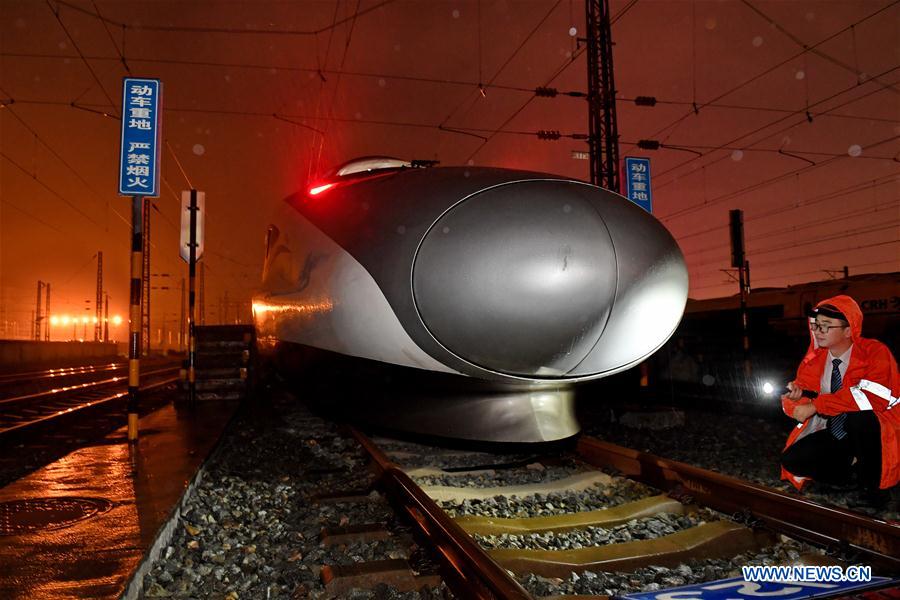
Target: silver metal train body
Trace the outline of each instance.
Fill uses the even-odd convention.
[[[288,198],[268,233],[262,288],[252,304],[262,345],[303,346],[449,376],[430,378],[441,391],[456,387],[464,377],[480,382],[457,394],[420,392],[419,398],[384,397],[385,404],[370,412],[384,424],[431,434],[498,441],[548,441],[572,436],[579,430],[573,415],[571,384],[616,373],[643,361],[668,339],[680,320],[687,299],[688,277],[682,254],[668,231],[650,215],[617,194],[577,181],[539,173],[489,168],[420,168],[388,159],[359,159],[338,170],[329,180]]]

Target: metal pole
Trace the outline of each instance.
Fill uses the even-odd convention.
[[[50,326],[51,324],[49,319],[50,315],[50,284],[48,281],[45,285],[45,314],[47,316],[45,330],[45,341],[50,341],[50,333],[51,335]]]
[[[190,214],[189,261],[189,297],[188,320],[189,347],[188,370],[189,396],[189,405],[194,406],[196,401],[195,370],[196,354],[195,321],[194,316],[195,310],[195,291],[196,257],[197,242],[196,238],[197,216],[197,189],[191,189],[189,210]]]
[[[97,273],[96,290],[95,313],[96,322],[94,330],[94,341],[101,341],[102,328],[103,288],[103,252],[98,250],[97,259]]]
[[[143,281],[143,266],[142,200],[140,196],[134,196],[132,200],[132,233],[129,338],[129,370],[128,393],[128,439],[130,443],[136,443],[138,438],[138,420],[142,318],[142,309],[141,305]]]
[[[589,142],[590,180],[592,184],[617,192],[619,191],[619,155],[612,45],[609,0],[585,0],[588,80]]]
[[[199,288],[198,293],[198,309],[197,322],[201,325],[205,325],[205,263],[201,263],[199,266],[199,279],[198,284]]]
[[[41,320],[42,322],[41,313],[41,307],[43,287],[43,281],[38,280],[37,284],[36,307],[33,322],[33,333],[32,338],[37,341],[39,341],[41,337]]]
[[[183,352],[185,347],[185,329],[186,323],[185,319],[186,315],[185,313],[186,307],[186,289],[184,276],[182,277],[180,286],[181,296],[181,307],[179,325],[179,352]]]
[[[742,342],[743,352],[744,374],[749,377],[751,373],[749,334],[747,306],[747,291],[746,278],[749,274],[745,272],[749,264],[745,263],[738,268],[739,270],[740,300],[740,306],[742,325]]]
[[[104,330],[103,341],[107,343],[109,342],[109,295],[108,292],[105,296],[105,309],[104,326]]]

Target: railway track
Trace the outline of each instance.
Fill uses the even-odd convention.
[[[114,377],[116,373],[127,374],[128,363],[125,361],[86,365],[0,374],[0,402],[39,393],[53,389],[73,386],[83,383],[90,383],[103,376]],[[142,368],[149,369],[173,364],[170,359],[150,358],[142,360]]]
[[[540,481],[540,476],[529,477],[537,483],[505,489],[484,486],[497,472],[489,466],[443,470],[439,468],[402,468],[390,458],[410,458],[396,452],[389,454],[357,430],[352,433],[370,456],[379,486],[431,544],[443,562],[442,575],[457,596],[481,598],[532,598],[521,583],[538,576],[555,581],[596,577],[596,572],[628,572],[661,570],[663,587],[677,587],[705,561],[727,560],[738,555],[737,564],[761,549],[778,545],[783,534],[811,542],[830,551],[788,552],[794,563],[844,568],[852,564],[875,565],[875,574],[900,574],[900,526],[862,515],[816,505],[811,502],[700,469],[583,437],[577,448],[577,461],[621,472],[672,496],[646,491],[643,498],[628,497],[629,485],[615,507],[589,511],[561,490],[586,490],[593,485],[619,486],[608,473],[575,469],[574,474],[549,481]],[[810,587],[810,597],[835,597],[848,591],[817,583]],[[503,514],[463,515],[469,509],[484,510],[490,502],[504,506]],[[517,505],[523,496],[539,498],[527,510]],[[323,572],[323,577],[333,580],[348,574],[336,570]],[[480,479],[475,488],[462,484],[446,485],[452,480],[469,481]],[[378,581],[375,565],[369,571],[370,581]],[[546,469],[537,462],[531,466],[538,475]],[[713,585],[727,586],[735,580],[723,580]],[[876,585],[890,585],[890,579],[880,579]],[[696,501],[712,509],[697,507]],[[366,570],[356,567],[353,574]]]
[[[109,372],[119,370],[120,366],[115,364],[95,367],[91,370],[78,371],[77,375],[91,374],[96,378],[92,381],[59,385],[50,372],[38,372],[31,374],[45,381],[52,381],[53,387],[39,391],[11,396],[0,399],[0,441],[69,416],[119,400],[127,395],[127,375],[108,377]],[[142,374],[143,383],[141,390],[152,390],[177,381],[180,365],[169,362],[159,363]],[[17,377],[9,377],[7,381],[20,380],[29,374],[18,374]],[[67,372],[61,376],[70,376],[77,373]]]
[[[20,372],[8,373],[0,374],[0,386],[14,385],[24,381],[29,381],[49,379],[83,374],[122,369],[127,367],[127,362],[112,362],[96,365],[86,365]]]

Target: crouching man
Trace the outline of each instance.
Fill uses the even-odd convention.
[[[900,380],[897,363],[887,346],[876,340],[861,337],[863,315],[856,302],[849,296],[839,295],[819,303],[810,317],[811,337],[810,347],[800,364],[795,380],[787,385],[790,392],[781,397],[784,412],[799,422],[789,436],[782,457],[782,478],[801,490],[810,480],[836,485],[847,485],[853,481],[854,474],[868,504],[881,509],[890,498],[888,490],[900,480]],[[818,393],[814,400],[803,396],[804,390]]]

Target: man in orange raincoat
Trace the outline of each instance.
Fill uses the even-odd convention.
[[[820,302],[810,318],[811,344],[797,371],[796,379],[788,385],[789,393],[781,397],[784,412],[799,422],[789,436],[782,457],[782,477],[800,490],[810,479],[831,484],[849,484],[854,473],[870,504],[882,505],[890,498],[886,491],[900,481],[900,379],[896,360],[884,343],[861,336],[863,315],[857,303],[850,296],[840,295]],[[814,399],[806,398],[803,391],[818,393]]]

